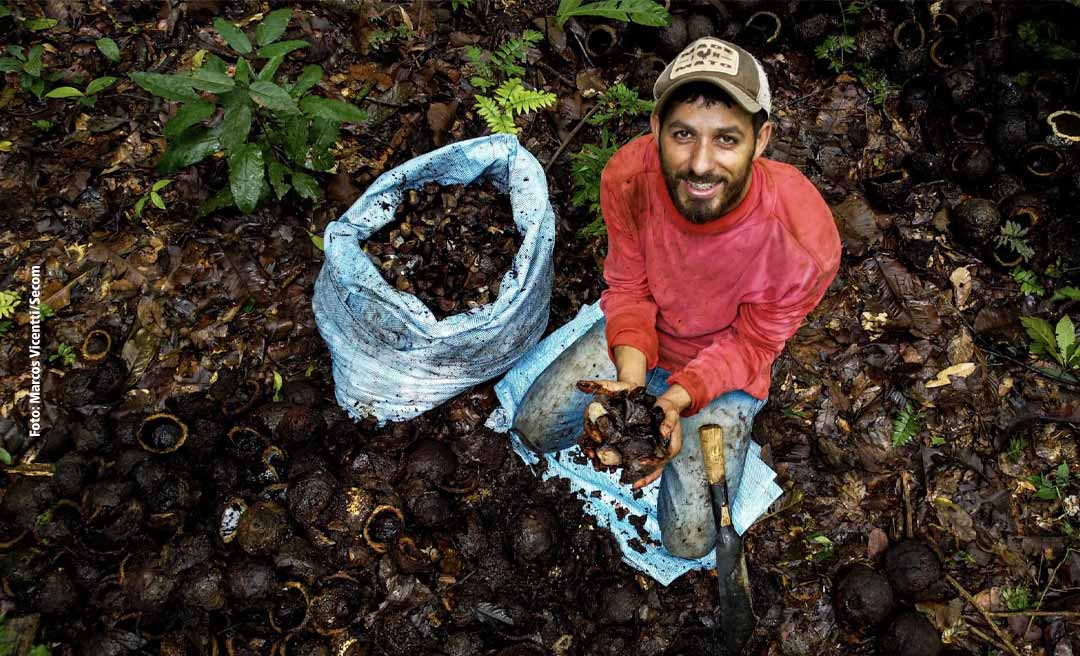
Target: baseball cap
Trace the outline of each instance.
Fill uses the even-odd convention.
[[[714,84],[728,92],[738,104],[753,115],[763,109],[771,115],[771,97],[767,78],[761,65],[750,53],[735,44],[712,37],[703,37],[692,42],[673,60],[669,63],[654,84],[653,93],[658,112],[676,89],[691,82],[706,82]]]

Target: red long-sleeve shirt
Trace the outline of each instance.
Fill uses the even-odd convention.
[[[749,191],[743,201],[727,215],[706,224],[691,224],[674,207],[661,174],[658,150],[652,135],[643,136],[620,148],[605,167],[601,180],[601,207],[608,233],[608,252],[603,273],[608,286],[601,297],[610,357],[616,345],[630,345],[645,353],[649,369],[659,365],[673,372],[668,384],[681,384],[693,400],[683,416],[693,415],[721,394],[740,389],[761,400],[768,395],[771,365],[808,313],[818,304],[839,268],[841,245],[832,215],[820,193],[795,167],[763,158],[754,161]]]

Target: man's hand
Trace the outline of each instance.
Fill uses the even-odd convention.
[[[660,477],[666,464],[672,460],[681,450],[682,439],[680,418],[681,412],[691,405],[692,400],[688,392],[680,385],[676,384],[668,388],[657,400],[655,405],[664,411],[664,419],[660,428],[661,435],[669,440],[668,450],[664,459],[654,471],[634,483],[631,489],[636,490],[650,484]]]

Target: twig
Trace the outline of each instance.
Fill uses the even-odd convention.
[[[1031,610],[1025,610],[1021,611],[1006,611],[988,612],[987,614],[993,617],[1028,616],[1037,617],[1075,617],[1080,618],[1080,611],[1053,611]]]
[[[20,475],[38,477],[49,477],[54,476],[53,465],[46,463],[24,463],[8,467],[0,467],[0,471],[10,475]]]
[[[1001,649],[1002,647],[999,643],[988,636],[976,627],[970,624],[965,622],[967,630],[986,643],[994,648]]]
[[[1060,568],[1069,558],[1069,557],[1073,552],[1072,548],[1068,548],[1062,559],[1052,572],[1036,604],[1036,607],[1041,607],[1047,593],[1049,589],[1056,577],[1057,573]],[[1032,616],[1029,620],[1025,633],[1030,631],[1035,618]]]
[[[586,113],[567,137],[561,144],[553,156],[548,162],[545,167],[545,175],[549,172],[551,168],[584,125],[589,118],[600,108],[600,103],[597,103]]]
[[[913,524],[913,516],[912,507],[910,499],[909,480],[909,473],[905,470],[901,472],[901,479],[903,500],[905,508],[904,526],[906,539],[911,539],[914,537]]]
[[[946,573],[945,577],[947,582],[955,588],[968,603],[978,611],[1004,645],[1007,651],[1015,656],[1020,656],[1020,654],[1012,643],[1007,635],[994,621],[992,617],[978,604],[974,598],[955,578]]]
[[[576,86],[576,82],[565,75],[542,60],[539,60],[537,63],[540,67],[557,76],[562,81],[572,87]]]

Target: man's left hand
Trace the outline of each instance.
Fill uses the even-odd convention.
[[[636,490],[650,484],[660,477],[666,464],[672,460],[681,450],[682,439],[680,418],[681,412],[691,405],[692,400],[688,392],[680,385],[676,384],[668,388],[657,400],[655,405],[664,411],[664,419],[659,430],[663,437],[669,440],[668,450],[664,459],[654,471],[634,483],[631,489]]]

